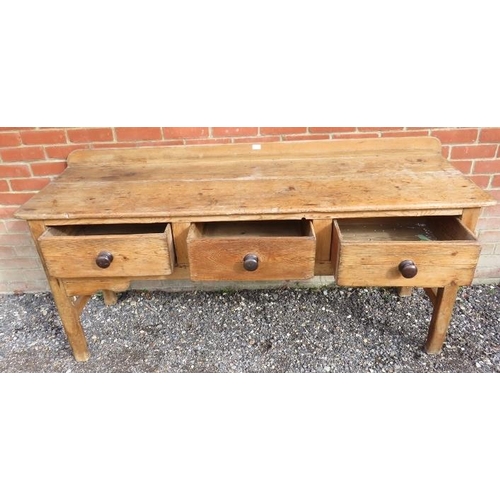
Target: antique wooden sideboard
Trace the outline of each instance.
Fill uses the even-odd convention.
[[[79,315],[94,292],[102,291],[107,305],[116,302],[116,292],[127,290],[133,280],[189,279],[195,281],[305,280],[320,275],[333,275],[340,286],[401,287],[402,291],[422,286],[434,306],[425,348],[429,354],[442,350],[459,286],[471,284],[481,249],[474,232],[481,208],[496,201],[451,166],[441,154],[441,143],[433,137],[186,146],[76,151],[70,154],[66,171],[18,210],[17,217],[27,220],[42,262],[66,333],[76,360],[87,361],[89,352]]]

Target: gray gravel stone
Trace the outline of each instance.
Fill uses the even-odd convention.
[[[262,290],[173,292],[155,291],[130,291],[122,294],[114,307],[106,307],[99,295],[92,297],[81,316],[92,356],[87,363],[76,363],[73,358],[50,294],[0,295],[0,372],[11,372],[315,372],[319,373],[360,372],[500,372],[500,285],[480,285],[461,288],[444,348],[439,355],[427,355],[422,351],[431,313],[431,304],[421,289],[414,290],[412,297],[400,298],[392,289],[374,288],[342,288],[334,285],[323,288],[286,288]]]

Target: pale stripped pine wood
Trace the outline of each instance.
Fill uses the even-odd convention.
[[[106,151],[82,151],[71,154],[68,168],[58,179],[29,201],[17,213],[18,217],[28,219],[91,219],[163,217],[167,220],[195,221],[200,217],[280,217],[289,214],[300,217],[312,214],[327,216],[334,212],[340,213],[401,210],[427,210],[475,208],[496,203],[490,197],[442,158],[438,141],[433,138],[390,139],[262,144],[261,151],[253,151],[250,144],[205,146],[199,149],[188,147],[155,148]]]
[[[476,237],[464,224],[462,220],[452,217],[434,216],[436,217],[396,217],[353,219],[338,221],[338,225],[344,243],[351,242],[375,242],[394,241],[398,242],[405,241],[411,242],[428,241],[453,241],[476,242]]]
[[[287,183],[281,179],[229,180],[187,182],[177,181],[122,183],[117,179],[113,182],[77,183],[55,183],[46,187],[42,192],[43,196],[35,195],[17,214],[20,218],[33,219],[81,219],[136,218],[161,217],[167,220],[178,218],[196,220],[200,217],[223,216],[229,218],[249,215],[254,217],[274,215],[278,219],[281,215],[294,214],[301,216],[318,213],[320,219],[333,212],[341,213],[374,211],[458,209],[492,204],[488,196],[484,193],[467,179],[434,174],[409,178],[390,173],[385,176],[375,175],[352,176],[319,179],[315,178],[291,180]]]
[[[78,279],[61,279],[64,285],[65,290],[69,296],[88,295],[92,295],[100,291],[108,290],[109,291],[113,291],[114,293],[127,291],[130,286],[130,279],[116,278],[103,279],[95,278],[82,278]]]
[[[440,218],[436,221],[429,218],[430,226],[438,237],[449,237],[450,241],[424,241],[416,239],[413,231],[401,230],[401,242],[397,237],[397,233],[392,225],[388,223],[389,231],[370,232],[371,227],[379,228],[377,224],[365,224],[357,220],[351,225],[350,221],[334,221],[334,244],[337,254],[332,257],[336,265],[336,278],[339,285],[350,286],[398,286],[405,287],[412,286],[439,287],[454,282],[461,285],[466,285],[472,282],[480,251],[480,247],[472,234],[455,218]],[[409,280],[400,274],[398,267],[403,260],[413,260],[419,269],[417,275]],[[343,228],[348,229],[348,237],[344,237]]]
[[[187,160],[190,164],[194,161],[212,159],[216,160],[225,159],[245,160],[264,159],[329,158],[339,156],[352,156],[375,153],[379,154],[399,152],[405,152],[409,154],[441,154],[441,145],[438,139],[431,137],[415,137],[409,138],[362,139],[356,139],[329,141],[294,141],[260,143],[260,149],[255,149],[254,144],[259,144],[258,140],[250,144],[172,146],[167,148],[120,148],[113,150],[92,150],[91,154],[86,150],[75,151],[70,154],[68,161],[70,165],[110,167],[131,164],[161,166],[167,161]]]
[[[84,303],[80,304],[76,304],[72,303],[71,299],[64,287],[63,283],[59,280],[50,277],[49,282],[53,295],[64,329],[73,352],[74,357],[78,361],[87,361],[90,356],[86,339],[81,323],[80,316]]]
[[[243,220],[251,221],[260,220],[296,220],[305,216],[305,214],[299,214],[290,213],[286,214],[263,214],[255,215],[249,214],[234,216],[222,215],[201,215],[194,220],[189,217],[168,218],[168,221],[165,217],[125,218],[117,218],[112,215],[108,218],[104,219],[91,219],[87,218],[65,219],[49,219],[43,222],[49,227],[64,226],[102,224],[111,225],[123,223],[130,224],[137,224],[162,223],[175,221],[171,225],[179,223],[189,225],[194,222],[209,222]],[[370,210],[359,212],[332,212],[328,214],[319,214],[313,213],[307,214],[307,219],[312,220],[321,220],[327,217],[332,220],[337,219],[341,219],[381,217],[405,217],[409,216],[413,217],[434,216],[462,216],[463,209],[458,208],[452,209],[412,210],[404,210],[376,211]]]
[[[430,300],[434,307],[436,305],[437,297],[437,288],[424,288],[424,290],[426,294]]]
[[[425,348],[426,352],[430,354],[436,354],[440,352],[446,337],[449,325],[452,315],[459,287],[456,283],[452,283],[444,287],[438,288],[437,292],[435,295],[434,307]]]
[[[76,297],[75,296],[74,304],[73,302],[74,307],[78,314],[80,316],[85,306],[91,298],[91,295],[81,295]]]
[[[315,238],[313,226],[310,221],[302,235],[293,234],[297,225],[293,225],[290,231],[275,224],[270,227],[266,223],[249,225],[237,224],[235,231],[227,232],[219,225],[201,224],[193,225],[188,236],[188,245],[191,279],[195,281],[232,281],[292,280],[313,278],[314,274],[315,254]],[[259,259],[258,270],[247,272],[243,266],[243,258],[249,254],[256,254]],[[237,235],[243,227],[245,231],[245,235]]]
[[[94,165],[71,164],[57,180],[58,183],[69,183],[81,181],[92,182],[108,181],[119,178],[125,183],[151,181],[198,181],[206,178],[206,172],[210,172],[210,178],[214,180],[249,180],[263,178],[275,178],[286,179],[307,178],[314,174],[319,178],[335,176],[358,175],[368,172],[383,173],[388,170],[399,170],[404,174],[416,173],[422,175],[441,170],[449,175],[461,176],[460,172],[454,170],[446,160],[437,154],[424,153],[417,155],[403,157],[399,154],[393,152],[385,154],[383,165],[378,159],[379,155],[353,155],[342,157],[321,157],[313,158],[301,157],[290,159],[274,158],[251,158],[247,159],[223,158],[208,160],[203,159],[175,161],[167,158],[158,164],[149,161],[142,163],[126,163],[119,165],[100,165],[98,159]],[[197,170],[190,168],[194,162],[198,166]],[[161,150],[168,152],[168,147]],[[94,150],[90,154],[93,159]],[[186,178],[186,170],[190,172]]]
[[[470,208],[464,210],[462,216],[461,220],[463,225],[468,228],[471,232],[475,234],[476,228],[482,209],[480,208]]]
[[[328,219],[316,219],[313,221],[316,238],[316,262],[326,262],[331,260],[331,253],[332,231],[332,220]]]
[[[92,235],[65,233],[66,227],[50,228],[38,239],[50,274],[55,277],[64,278],[93,277],[97,278],[116,277],[139,277],[160,274],[170,274],[174,267],[174,254],[171,227],[167,223],[162,233]],[[104,270],[96,265],[96,258],[101,251],[109,251],[113,256],[113,260],[110,266]]]
[[[102,289],[106,303],[115,302],[116,292],[128,289],[131,278],[156,279],[188,279],[190,271],[193,279],[232,280],[256,279],[256,273],[262,272],[262,279],[301,279],[334,272],[340,284],[356,286],[401,286],[408,291],[408,283],[424,286],[435,307],[427,341],[427,352],[438,352],[444,341],[459,284],[468,284],[472,279],[479,251],[473,235],[481,207],[495,204],[494,200],[450,165],[441,155],[441,145],[435,137],[274,143],[191,146],[75,151],[70,155],[66,171],[19,210],[15,216],[28,220],[46,271],[63,324],[76,359],[84,362],[89,355],[79,316],[89,296]],[[462,217],[462,227],[444,219],[431,229],[437,231],[436,241],[348,241],[342,237],[336,219],[426,215],[457,215]],[[218,221],[291,220],[308,218],[311,230],[299,236],[281,235],[236,238],[232,235],[203,235],[201,223]],[[137,234],[108,236],[109,223],[168,223],[166,249],[158,243],[159,235]],[[111,271],[84,268],[111,241],[117,242],[118,255],[128,257]],[[418,260],[419,272],[416,281],[394,276],[394,268],[405,258]],[[259,270],[254,273],[242,270],[242,256],[253,251],[261,256]],[[78,226],[103,224],[103,234],[82,234]],[[47,226],[66,226],[49,228],[45,239],[41,237]]]
[[[185,223],[177,222],[172,225],[172,231],[174,242],[176,261],[177,265],[182,266],[187,266],[189,263],[187,247],[187,238],[190,226],[190,223]]]
[[[103,294],[104,302],[106,306],[112,306],[117,304],[118,298],[117,294],[113,291],[104,289],[106,290],[103,290]]]
[[[53,296],[62,324],[70,345],[72,349],[75,360],[84,362],[88,360],[90,356],[85,336],[80,319],[80,315],[88,299],[86,297],[78,298],[74,301],[71,294],[66,290],[62,281],[51,276],[46,266],[40,246],[38,242],[41,235],[45,232],[46,228],[44,222],[32,221],[29,224],[30,230],[38,252],[41,258]]]

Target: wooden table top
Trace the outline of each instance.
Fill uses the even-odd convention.
[[[425,211],[473,208],[496,204],[495,200],[447,162],[441,155],[441,145],[435,137],[351,140],[283,142],[276,143],[185,146],[74,151],[68,159],[68,167],[61,175],[18,210],[17,217],[29,220],[73,220],[155,218],[178,220],[195,220],[209,217],[222,218],[327,216],[331,214],[396,211]]]

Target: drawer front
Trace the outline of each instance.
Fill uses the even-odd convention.
[[[138,277],[170,275],[174,270],[174,255],[172,233],[170,224],[128,224],[130,225],[74,226],[49,227],[40,238],[39,242],[46,265],[51,275],[60,278],[121,277]]]
[[[308,221],[265,221],[263,222],[249,222],[192,224],[188,237],[188,253],[191,279],[195,281],[250,281],[273,280],[295,280],[308,279],[314,276],[316,240],[312,223]]]
[[[386,219],[334,221],[333,250],[333,258],[336,280],[339,285],[350,286],[408,286],[439,287],[454,283],[465,286],[472,282],[480,251],[480,246],[471,232],[456,217],[429,217],[427,218],[394,218]]]

